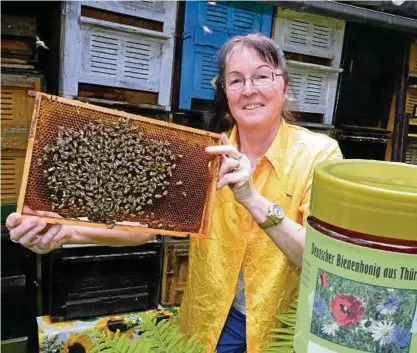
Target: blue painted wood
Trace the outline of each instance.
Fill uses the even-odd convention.
[[[214,96],[214,90],[210,83],[217,73],[217,66],[216,55],[223,43],[233,36],[250,33],[261,32],[268,36],[271,36],[273,7],[269,5],[265,5],[254,2],[215,2],[215,6],[205,1],[186,1],[184,26],[180,92],[180,109],[190,109],[192,98],[211,100]]]

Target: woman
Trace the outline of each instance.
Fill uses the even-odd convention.
[[[220,70],[216,84],[215,107],[217,113],[213,125],[225,130],[233,125],[229,138],[222,134],[223,146],[208,147],[207,153],[223,155],[213,215],[213,220],[210,240],[192,239],[190,244],[189,275],[180,312],[180,324],[186,332],[196,334],[205,345],[207,352],[213,352],[217,344],[217,352],[261,352],[268,342],[270,331],[276,323],[276,311],[285,310],[298,288],[299,276],[305,238],[304,224],[309,213],[308,208],[314,167],[322,160],[342,158],[337,142],[324,135],[312,133],[305,129],[287,124],[284,117],[289,115],[283,107],[288,83],[288,72],[283,54],[273,41],[262,35],[252,34],[242,37],[236,37],[227,42],[222,48],[219,55],[219,66]]]
[[[215,115],[213,126],[223,130],[232,127],[228,138],[224,133],[221,138],[222,146],[207,147],[207,153],[223,155],[213,213],[212,230],[209,239],[192,239],[190,243],[189,273],[180,313],[180,323],[185,333],[195,334],[208,352],[241,352],[260,352],[267,344],[270,331],[275,325],[277,310],[284,310],[297,290],[305,236],[304,226],[307,217],[313,171],[319,161],[342,157],[336,141],[329,138],[286,123],[284,117],[288,115],[283,108],[288,81],[288,73],[283,54],[272,40],[258,34],[232,38],[222,47],[219,58],[220,71],[216,84]],[[113,246],[134,245],[146,242],[151,236],[138,233],[55,225],[42,234],[46,224],[39,216],[47,216],[46,212],[34,212],[33,218],[24,220],[16,213],[9,216],[6,222],[12,239],[38,253],[45,253],[64,243],[96,243]]]

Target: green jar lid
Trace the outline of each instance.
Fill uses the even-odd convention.
[[[313,181],[310,209],[313,216],[326,223],[349,230],[381,237],[417,241],[417,166],[399,163],[369,160],[354,160],[342,160],[326,161],[319,164],[315,169]]]

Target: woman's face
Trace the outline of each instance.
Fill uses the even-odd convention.
[[[257,77],[262,83],[262,78],[270,76],[274,73],[281,74],[281,70],[262,60],[254,49],[247,47],[236,46],[233,50],[226,64],[225,77],[225,87],[230,113],[240,127],[247,128],[271,128],[280,122],[281,109],[284,102],[284,96],[286,85],[282,76],[274,76],[274,81],[264,86],[254,86],[249,78],[253,78]],[[234,83],[242,80],[242,76],[246,79],[243,87],[237,90],[232,90]]]

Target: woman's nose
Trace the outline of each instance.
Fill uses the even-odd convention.
[[[243,87],[242,88],[242,94],[247,95],[252,95],[256,90],[254,85],[252,79],[248,78],[250,79],[246,79]]]

